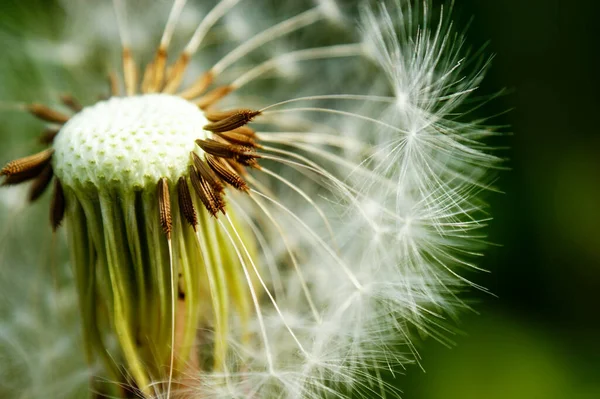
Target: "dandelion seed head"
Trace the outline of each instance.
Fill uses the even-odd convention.
[[[52,186],[51,226],[56,231],[64,218],[75,278],[69,281],[78,295],[85,352],[93,387],[125,386],[145,398],[274,398],[301,399],[397,396],[381,375],[420,360],[414,345],[415,331],[446,343],[444,317],[464,305],[456,295],[469,287],[484,289],[462,275],[478,266],[471,259],[479,250],[480,229],[486,225],[485,204],[478,197],[492,181],[489,171],[500,161],[482,141],[490,134],[483,120],[472,120],[467,100],[482,79],[486,64],[471,59],[448,17],[451,10],[438,11],[427,1],[394,0],[362,3],[358,43],[353,19],[342,14],[348,4],[331,0],[291,2],[220,0],[200,11],[192,1],[149,2],[134,13],[135,3],[118,0],[96,6],[100,16],[86,30],[87,2],[62,3],[80,22],[65,25],[64,30],[83,33],[61,43],[82,52],[69,54],[56,43],[36,55],[81,71],[99,48],[109,48],[110,97],[81,105],[71,96],[62,96],[63,108],[36,104],[21,107],[49,124],[41,140],[48,148],[10,162],[0,171],[3,186],[33,181],[30,198],[35,199]],[[11,323],[11,349],[23,350],[17,331],[32,329],[37,319],[29,316]],[[70,335],[53,340],[44,359],[59,359],[68,350]],[[16,205],[12,191],[1,191],[2,209]],[[86,99],[98,96],[85,88]],[[91,68],[85,80],[99,72]],[[117,388],[114,397],[127,396]],[[166,27],[162,36],[155,26]]]

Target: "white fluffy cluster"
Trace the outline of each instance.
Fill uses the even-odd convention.
[[[276,183],[275,194],[254,194],[255,209],[241,202],[236,210],[260,219],[269,216],[266,238],[261,242],[273,299],[265,299],[261,307],[265,321],[255,325],[257,339],[251,349],[232,339],[239,352],[230,369],[243,362],[245,371],[228,373],[227,383],[206,383],[223,377],[202,374],[193,390],[200,397],[223,397],[300,398],[345,397],[348,392],[368,398],[384,396],[384,392],[396,392],[388,375],[397,367],[419,359],[411,339],[427,334],[445,342],[446,317],[465,305],[456,295],[470,287],[484,289],[461,276],[464,272],[478,267],[472,263],[483,243],[481,229],[488,220],[478,193],[491,185],[490,169],[500,161],[479,141],[493,133],[476,121],[470,121],[464,101],[478,87],[485,66],[462,49],[464,37],[454,32],[447,12],[432,13],[429,2],[399,1],[361,9],[362,49],[384,75],[355,91],[357,77],[344,75],[352,93],[313,96],[295,101],[303,105],[265,114],[279,130],[268,128],[259,134],[264,143],[275,146],[281,163],[272,167],[280,177],[265,179],[265,184]],[[321,94],[324,87],[315,87],[312,94]],[[306,130],[297,128],[304,122],[309,126]]]
[[[263,397],[308,398],[334,397],[350,391],[372,399],[394,390],[381,375],[418,358],[411,340],[418,335],[431,335],[444,341],[445,317],[464,304],[456,295],[469,286],[479,287],[460,275],[477,266],[471,263],[477,257],[482,237],[479,229],[485,225],[484,205],[476,195],[490,185],[489,169],[499,161],[478,141],[492,133],[467,117],[463,103],[482,78],[481,66],[462,56],[463,37],[453,32],[446,12],[432,16],[428,1],[421,5],[399,0],[389,6],[363,7],[361,25],[365,52],[385,74],[386,81],[375,79],[373,86],[361,88],[366,96],[341,96],[314,100],[338,100],[326,109],[335,109],[324,125],[315,123],[309,132],[275,132],[261,132],[265,141],[282,145],[281,156],[291,160],[278,173],[301,188],[308,198],[299,195],[284,182],[277,192],[279,203],[263,197],[257,198],[272,215],[278,226],[267,240],[276,260],[288,265],[271,275],[278,310],[265,300],[266,338],[241,357],[251,357],[250,372],[232,378],[231,383],[207,396],[206,386],[200,389],[201,397],[244,396],[244,387],[251,386]],[[310,118],[317,103],[310,97],[298,111],[305,118]],[[394,96],[383,96],[390,89]],[[282,243],[273,249],[276,240]]]
[[[421,334],[444,340],[445,318],[463,305],[457,294],[470,286],[481,288],[461,276],[465,270],[478,269],[472,262],[479,254],[486,217],[479,193],[490,186],[490,171],[499,161],[480,140],[493,134],[468,113],[478,105],[464,101],[476,90],[486,65],[463,50],[464,37],[454,31],[447,10],[432,12],[430,1],[399,0],[363,3],[359,27],[353,25],[354,15],[345,19],[337,1],[318,1],[321,15],[289,32],[297,35],[279,47],[283,34],[265,40],[222,75],[228,82],[242,76],[243,88],[223,101],[225,105],[265,110],[257,120],[262,170],[252,171],[250,195],[230,193],[227,206],[251,229],[257,244],[259,266],[251,278],[260,303],[255,304],[251,343],[242,334],[241,321],[233,318],[228,331],[230,353],[225,371],[200,370],[175,386],[174,396],[209,398],[340,398],[352,395],[374,398],[396,390],[390,377],[396,367],[416,361],[412,338]],[[217,61],[232,53],[210,47],[216,42],[229,50],[253,38],[231,35],[207,37],[207,51],[195,57],[204,65],[211,56]],[[191,146],[203,121],[191,111],[188,125],[180,123]],[[219,1],[243,8],[236,15],[252,15],[263,9],[251,1]],[[352,43],[338,48],[328,42],[332,31]],[[206,326],[202,343],[211,347],[210,326]],[[238,32],[244,27],[224,24],[222,32]],[[292,17],[299,5],[281,6]],[[295,69],[293,74],[277,73],[282,66]],[[278,10],[267,10],[264,18],[275,18]],[[75,118],[65,129],[77,126]],[[144,27],[155,36],[154,26]],[[189,153],[182,140],[181,151]],[[244,257],[241,247],[237,256]]]

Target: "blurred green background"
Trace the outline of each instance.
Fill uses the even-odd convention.
[[[480,113],[488,114],[515,107],[500,122],[509,124],[514,135],[504,138],[501,144],[511,146],[506,153],[511,171],[501,173],[498,186],[506,194],[490,196],[493,218],[489,232],[491,241],[502,245],[489,248],[482,263],[492,273],[473,277],[499,297],[493,298],[482,294],[474,306],[480,314],[463,314],[460,321],[462,333],[455,337],[456,347],[448,349],[430,340],[421,349],[423,373],[411,369],[401,383],[405,398],[414,399],[538,399],[600,398],[600,140],[597,117],[600,107],[599,95],[600,3],[595,1],[521,0],[456,0],[456,8],[460,24],[474,18],[467,37],[475,46],[490,40],[488,50],[496,55],[483,89],[492,92],[501,86],[511,90]]]
[[[511,125],[512,135],[505,136],[493,144],[510,148],[501,152],[511,170],[500,173],[498,187],[506,194],[489,196],[493,219],[489,229],[489,240],[500,245],[488,248],[481,265],[492,273],[470,277],[498,296],[473,293],[474,307],[480,314],[462,313],[454,340],[457,345],[449,349],[430,339],[420,346],[422,372],[416,367],[408,368],[406,376],[398,376],[406,399],[538,399],[600,398],[600,231],[600,139],[596,115],[600,110],[599,96],[600,4],[594,1],[522,0],[456,0],[457,26],[464,26],[473,17],[468,39],[475,48],[490,40],[488,51],[497,54],[482,90],[489,94],[505,86],[510,91],[479,110],[482,116],[510,110],[494,122]],[[38,7],[42,0],[28,1]]]

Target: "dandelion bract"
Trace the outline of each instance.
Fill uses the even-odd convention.
[[[398,397],[392,376],[406,365],[419,361],[413,339],[429,335],[445,342],[446,318],[465,306],[458,294],[475,285],[464,274],[475,268],[487,215],[480,193],[489,188],[499,160],[484,142],[494,132],[472,113],[481,103],[477,90],[489,60],[468,50],[463,36],[451,23],[452,4],[434,8],[429,0],[274,2],[265,0],[165,1],[64,1],[55,6],[59,21],[50,35],[41,27],[15,36],[7,23],[6,41],[12,53],[3,74],[2,117],[29,121],[16,134],[43,129],[39,143],[26,147],[8,139],[2,154],[2,212],[7,240],[27,240],[14,228],[22,219],[49,233],[46,241],[40,231],[35,233],[37,260],[4,245],[1,278],[3,290],[0,354],[0,397],[106,397],[179,398],[287,398]],[[29,189],[29,200],[49,201],[49,227],[20,203],[28,198],[20,187]],[[36,10],[19,9],[26,30],[42,17]],[[37,71],[33,84],[26,85],[18,65]],[[70,250],[69,262],[62,258],[62,247]]]

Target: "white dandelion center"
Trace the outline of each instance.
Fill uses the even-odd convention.
[[[168,177],[175,181],[178,177],[187,173],[190,152],[197,149],[195,139],[205,139],[207,135],[203,128],[208,122],[197,106],[179,97],[162,94],[149,94],[135,97],[115,97],[86,108],[72,118],[61,130],[54,143],[54,171],[65,185],[74,186],[91,183],[98,188],[105,188],[109,186],[141,188],[149,184],[155,184],[160,177]]]

